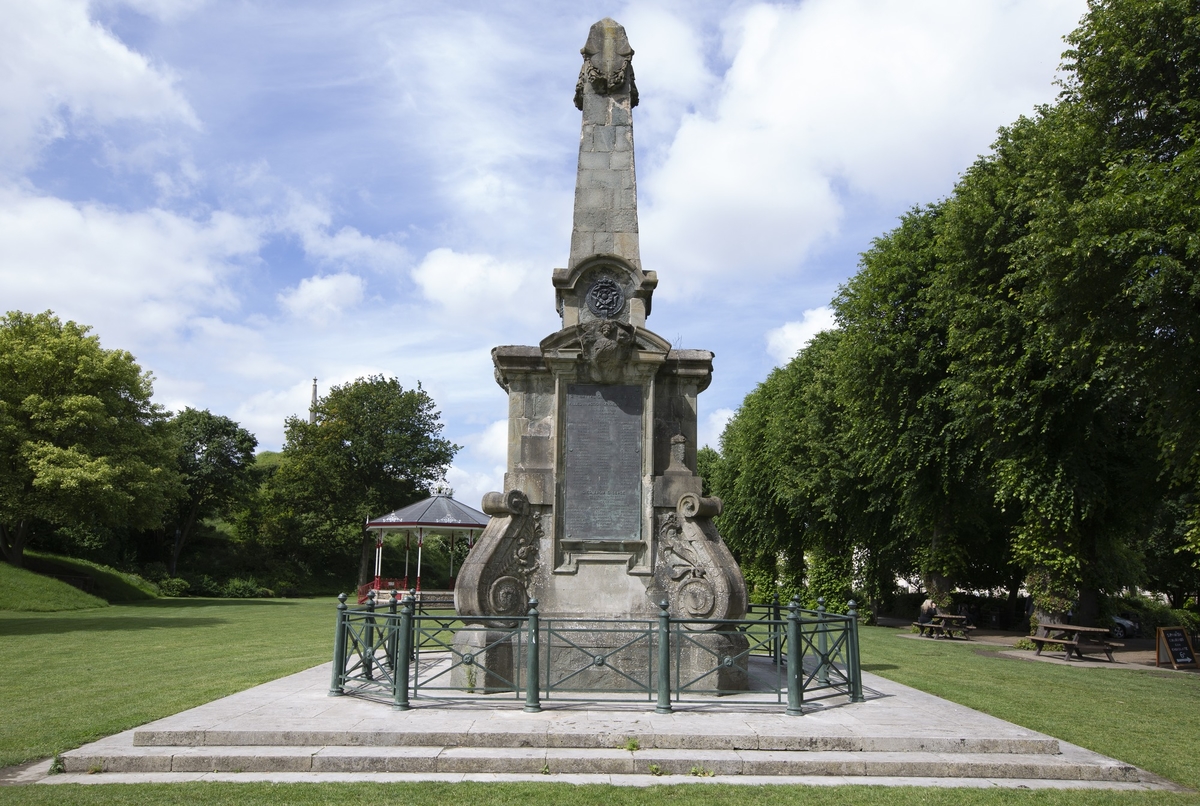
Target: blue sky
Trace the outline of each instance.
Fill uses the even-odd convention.
[[[322,388],[376,372],[425,386],[443,413],[447,437],[463,446],[448,479],[467,504],[501,485],[507,400],[492,378],[491,346],[535,343],[559,327],[549,276],[567,260],[580,116],[571,101],[589,24],[610,15],[628,29],[641,97],[635,127],[643,265],[660,276],[649,327],[678,345],[716,352],[714,383],[701,398],[702,439],[715,445],[722,425],[747,392],[830,320],[827,304],[865,249],[908,208],[943,197],[1004,124],[1054,99],[1063,38],[1087,9],[1083,0],[870,0],[804,0],[800,2],[328,2],[241,0],[0,0],[0,301],[4,310],[46,311],[93,326],[105,347],[129,349],[155,377],[156,400],[174,411],[188,404],[233,417],[256,433],[263,448],[278,449],[286,415],[305,412],[314,375]]]

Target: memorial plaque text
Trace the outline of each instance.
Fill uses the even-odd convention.
[[[566,412],[564,497],[571,503],[564,511],[564,538],[570,540],[610,540],[631,541],[640,539],[641,525],[642,429],[643,400],[641,387],[628,385],[597,385],[573,384],[567,388]]]

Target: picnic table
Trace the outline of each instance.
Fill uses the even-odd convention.
[[[937,638],[953,638],[956,632],[964,639],[969,640],[969,631],[974,630],[974,626],[967,623],[969,619],[968,616],[940,613],[932,615],[930,622],[917,621],[912,624],[918,628],[920,635]]]
[[[1105,628],[1043,622],[1039,622],[1036,635],[1029,637],[1037,646],[1036,655],[1040,655],[1046,644],[1058,644],[1064,646],[1064,660],[1069,661],[1073,652],[1081,660],[1085,660],[1084,651],[1092,652],[1103,651],[1110,662],[1115,662],[1111,650],[1125,646],[1107,639],[1109,631]]]

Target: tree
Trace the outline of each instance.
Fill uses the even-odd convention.
[[[342,566],[361,552],[369,557],[369,538],[363,534],[364,521],[418,500],[430,484],[443,476],[458,447],[439,436],[442,426],[434,402],[420,386],[406,391],[396,379],[376,375],[335,387],[314,406],[314,421],[292,416],[285,422],[285,443],[277,470],[266,485],[261,528],[266,531],[265,539],[278,544],[291,541],[309,563],[322,563],[326,568]]]
[[[151,528],[161,525],[163,515],[181,490],[173,465],[175,445],[162,408],[151,402],[151,374],[142,371],[128,351],[101,349],[98,337],[88,335],[89,328],[70,321],[63,323],[49,311],[35,315],[11,311],[0,320],[0,549],[6,562],[20,566],[30,531],[36,521],[57,525],[86,524]]]
[[[946,346],[950,310],[943,303],[943,260],[940,253],[943,204],[909,211],[895,230],[875,240],[861,260],[859,271],[841,290],[834,302],[843,336],[838,351],[838,398],[845,408],[846,440],[862,473],[878,491],[886,490],[895,514],[891,554],[897,558],[881,570],[897,574],[898,554],[909,553],[918,560],[926,590],[934,600],[944,605],[955,584],[992,588],[1000,581],[1009,582],[1014,575],[1002,552],[988,550],[996,544],[1005,545],[1004,520],[993,501],[993,492],[980,465],[973,434],[962,428],[950,405],[947,387],[952,357]],[[987,565],[999,565],[995,574],[987,574]]]
[[[197,520],[219,514],[238,502],[253,489],[256,437],[227,417],[215,415],[208,411],[186,408],[170,421],[178,440],[178,466],[184,491],[176,516],[176,528],[169,567],[170,576],[175,576],[180,553]]]

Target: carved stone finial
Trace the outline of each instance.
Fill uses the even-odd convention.
[[[622,91],[628,86],[632,106],[638,106],[638,96],[631,61],[634,51],[630,46],[623,26],[610,18],[604,18],[591,26],[587,41],[581,51],[584,61],[577,84],[574,102],[577,109],[583,110],[584,85],[590,85],[598,95],[607,95]]]
[[[592,25],[586,44],[582,50],[583,62],[576,88],[574,103],[583,113],[569,270],[596,256],[613,256],[640,273],[640,267],[633,143],[632,108],[637,105],[638,98],[631,61],[633,54],[623,27],[611,19],[606,18]]]
[[[686,457],[687,441],[686,437],[681,434],[675,434],[670,441],[670,455],[669,464],[666,470],[667,473],[691,473],[686,464]]]

